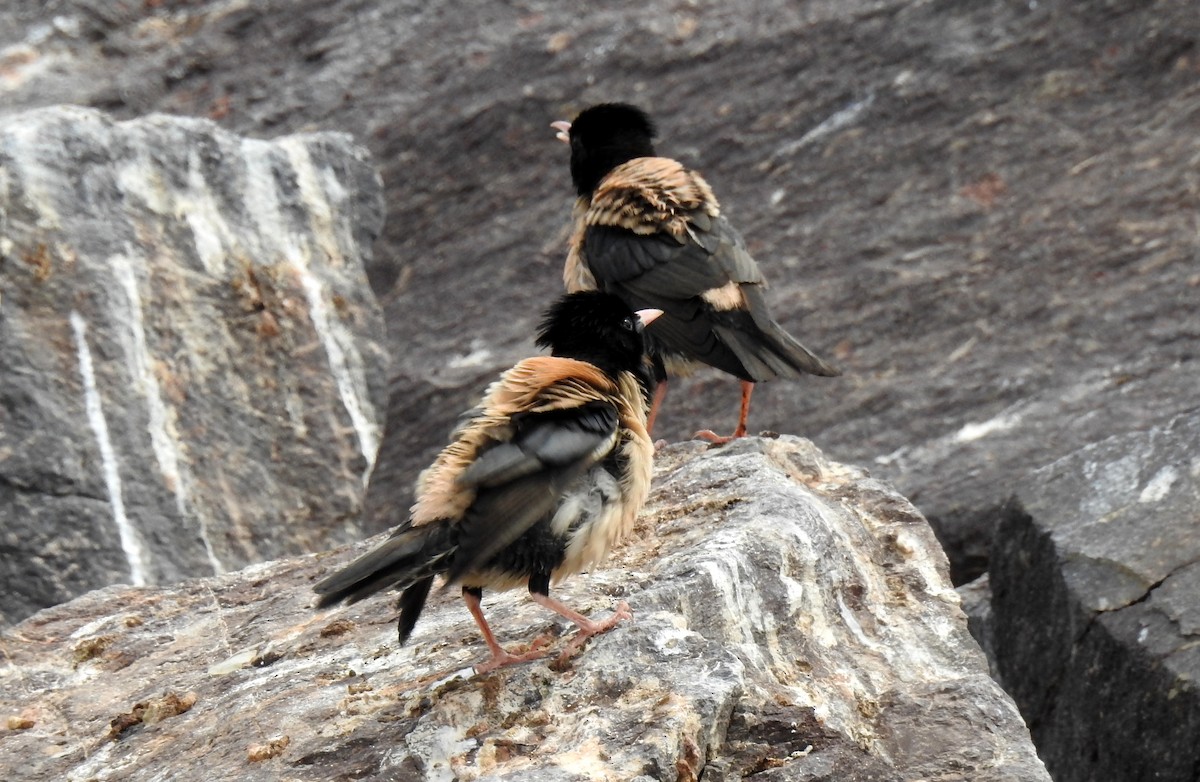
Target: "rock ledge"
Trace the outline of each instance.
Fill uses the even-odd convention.
[[[408,648],[396,648],[391,596],[321,613],[311,611],[310,584],[353,552],[274,562],[169,588],[110,587],[35,615],[4,637],[7,664],[0,674],[0,713],[25,721],[0,744],[0,768],[21,769],[22,780],[109,780],[152,777],[257,780],[439,779],[550,780],[735,780],[751,774],[762,780],[1048,780],[1013,704],[989,677],[983,656],[970,637],[942,555],[926,522],[904,498],[859,470],[829,462],[806,440],[750,438],[713,451],[691,442],[660,452],[654,493],[635,533],[602,571],[576,577],[556,593],[587,613],[607,611],[617,598],[630,601],[636,618],[594,641],[562,670],[546,661],[464,678],[486,652],[457,595],[434,597]],[[502,642],[514,646],[561,626],[520,592],[485,597],[485,606]],[[112,740],[113,722],[159,702],[160,721],[126,727]]]

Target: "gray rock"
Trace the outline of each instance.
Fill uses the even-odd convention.
[[[806,440],[750,438],[717,451],[685,444],[660,451],[655,489],[634,533],[603,569],[569,580],[555,594],[591,615],[607,611],[618,598],[630,602],[636,617],[590,643],[561,669],[542,660],[474,677],[467,668],[487,653],[457,594],[435,595],[407,648],[396,648],[393,596],[378,596],[347,608],[312,613],[310,584],[354,552],[254,565],[244,571],[160,588],[111,587],[39,613],[6,633],[0,681],[0,714],[11,717],[0,755],[1,776],[26,780],[209,779],[246,780],[736,780],[965,780],[1049,781],[1011,700],[991,680],[948,581],[945,559],[922,516],[892,489],[854,468],[830,462]],[[517,590],[487,597],[485,607],[502,643],[513,647],[563,627]]]
[[[994,631],[995,626],[992,617],[992,593],[989,574],[985,574],[975,580],[956,589],[962,602],[962,609],[967,618],[969,631],[980,647],[987,659],[991,675],[1003,685],[996,663]]]
[[[382,221],[381,186],[365,151],[340,134],[324,133],[258,141],[236,136],[205,120],[160,116],[119,123],[95,110],[63,107],[0,117],[0,413],[0,624],[102,585],[166,583],[356,539],[365,486],[376,452],[387,385],[381,312],[365,281],[363,266]]]
[[[1200,690],[1200,523],[1200,413],[1192,413],[1159,428],[1104,440],[1035,473],[1018,494],[998,529],[991,568],[993,646],[998,669],[1024,714],[1047,765],[1058,782],[1094,779],[1194,781],[1200,768]]]
[[[316,128],[351,132],[373,152],[386,182],[389,219],[374,257],[372,273],[384,299],[394,359],[389,426],[370,500],[376,532],[403,515],[414,476],[442,445],[448,423],[472,402],[481,382],[527,352],[536,315],[559,289],[571,196],[565,150],[546,125],[598,100],[631,99],[653,110],[662,128],[661,150],[704,170],[771,282],[769,299],[780,322],[845,368],[843,379],[764,384],[755,394],[751,428],[806,435],[839,460],[870,465],[935,521],[961,583],[984,570],[993,513],[1029,471],[1108,435],[1163,423],[1193,405],[1200,382],[1196,206],[1195,79],[1200,22],[1193,0],[937,3],[878,0],[758,3],[751,14],[738,4],[660,0],[579,7],[545,0],[489,5],[465,16],[452,0],[381,3],[321,0],[250,4],[211,0],[176,4],[17,0],[0,6],[0,113],[60,100],[95,105],[126,118],[157,110],[213,117],[226,127],[261,137]],[[705,371],[672,387],[657,435],[677,441],[699,428],[732,429],[738,384]]]
[[[379,531],[404,516],[412,480],[444,441],[447,426],[496,372],[527,352],[535,315],[558,289],[570,196],[564,149],[545,126],[597,100],[632,99],[654,111],[662,128],[662,150],[704,170],[771,281],[770,301],[779,321],[846,369],[843,379],[765,384],[756,392],[751,427],[806,435],[840,461],[869,465],[924,511],[948,549],[956,584],[982,573],[999,510],[1030,472],[1110,435],[1145,430],[1194,407],[1200,381],[1197,253],[1195,80],[1200,21],[1193,1],[915,3],[899,0],[755,4],[646,2],[578,6],[541,0],[476,8],[467,16],[449,0],[365,4],[338,0],[248,4],[211,0],[175,4],[18,0],[0,6],[0,114],[69,99],[131,118],[155,110],[214,117],[225,127],[260,137],[317,128],[351,132],[372,151],[383,172],[390,214],[370,269],[383,298],[393,356],[388,426],[362,526]],[[732,427],[737,384],[704,371],[673,385],[657,435],[676,440],[703,426]]]

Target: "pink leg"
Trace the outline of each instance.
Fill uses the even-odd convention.
[[[648,433],[652,434],[655,421],[662,403],[665,398],[667,390],[667,380],[660,381],[655,389],[650,410],[648,415],[646,428]]]
[[[619,604],[613,614],[604,620],[594,621],[570,608],[561,602],[543,594],[531,592],[531,597],[538,603],[575,623],[580,630],[575,638],[569,643],[560,656],[559,660],[565,660],[581,649],[588,639],[595,635],[609,631],[623,620],[632,619],[633,615],[629,605],[623,601]]]
[[[753,382],[741,380],[742,390],[742,398],[738,425],[734,432],[731,436],[721,436],[716,434],[711,430],[702,430],[695,433],[693,437],[699,439],[704,439],[718,445],[727,443],[734,439],[745,436],[747,429],[747,423],[751,397],[754,387]]]
[[[461,593],[472,616],[477,624],[492,655],[491,660],[473,667],[477,674],[483,674],[504,666],[515,664],[532,660],[545,656],[546,651],[540,647],[545,643],[541,638],[535,641],[531,650],[521,655],[514,655],[509,653],[501,647],[495,638],[483,614],[479,597],[475,592],[464,587]]]

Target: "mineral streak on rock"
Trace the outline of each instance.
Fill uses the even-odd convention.
[[[312,550],[359,537],[355,519],[378,446],[386,388],[382,317],[362,272],[382,219],[379,180],[365,152],[342,134],[297,135],[270,142],[237,137],[204,120],[162,116],[119,122],[91,109],[56,107],[0,118],[0,366],[0,491],[2,615],[11,619],[114,581],[148,585],[238,568],[255,561]]]
[[[95,376],[93,360],[87,340],[87,327],[84,319],[73,309],[69,315],[79,363],[79,373],[83,384],[84,406],[90,427],[95,438],[101,461],[113,522],[116,527],[122,551],[129,565],[129,582],[137,587],[146,584],[145,548],[139,532],[130,522],[125,510],[120,476]],[[206,548],[211,549],[206,535],[202,535]],[[222,572],[217,562],[213,572]]]
[[[691,442],[660,451],[654,491],[634,533],[602,569],[567,581],[558,594],[588,613],[606,610],[615,600],[629,600],[636,618],[592,642],[561,672],[540,661],[474,677],[468,667],[486,653],[469,616],[454,593],[434,597],[407,648],[396,645],[394,596],[377,596],[350,607],[313,612],[310,584],[355,552],[283,560],[169,587],[111,587],[39,613],[12,629],[3,641],[6,665],[0,672],[0,713],[28,718],[0,742],[0,778],[17,767],[29,782],[171,778],[262,780],[739,780],[877,780],[968,779],[978,782],[1049,782],[1014,706],[989,676],[948,581],[946,561],[925,521],[905,499],[861,470],[830,462],[806,440],[750,438],[713,451]],[[500,641],[509,645],[566,626],[516,591],[485,598]],[[189,708],[157,723],[130,725],[113,742],[110,721],[167,692],[195,694]]]

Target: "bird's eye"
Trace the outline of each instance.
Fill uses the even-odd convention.
[[[636,331],[636,325],[633,318],[627,316],[622,322],[621,327],[625,330],[632,331]]]

